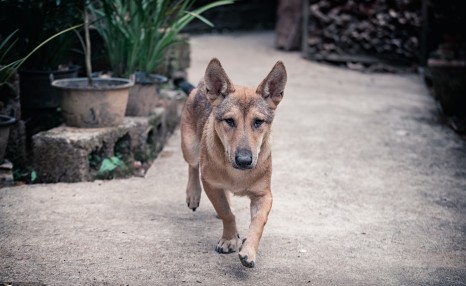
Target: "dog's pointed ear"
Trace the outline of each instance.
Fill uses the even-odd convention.
[[[208,98],[212,103],[219,98],[223,99],[225,97],[230,93],[234,91],[233,85],[227,75],[220,62],[217,58],[213,58],[209,63],[206,69],[204,78],[205,86],[205,91]]]
[[[282,99],[287,79],[287,73],[284,65],[282,61],[278,61],[274,66],[271,71],[258,87],[256,93],[260,94],[268,103],[271,108],[276,108]]]

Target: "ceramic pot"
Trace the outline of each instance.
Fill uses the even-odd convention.
[[[54,80],[69,78],[76,78],[78,75],[79,66],[72,66],[65,70],[46,71],[30,70],[22,70],[19,72],[20,78],[20,97],[21,105],[23,110],[32,110],[53,108],[57,108],[60,104],[59,92],[51,86],[51,79]]]
[[[167,78],[160,75],[138,72],[134,74],[135,85],[130,88],[128,102],[126,109],[126,116],[147,116],[151,114],[156,106],[157,101],[160,87],[163,83],[167,82]]]
[[[74,127],[89,128],[111,127],[123,124],[124,117],[128,98],[129,90],[135,83],[127,79],[117,78],[93,78],[93,86],[89,86],[87,78],[76,78],[74,79],[65,79],[52,81],[52,85],[60,91],[62,112],[66,125]]]
[[[428,66],[430,71],[434,89],[434,93],[441,106],[444,113],[449,116],[452,115],[466,115],[466,61],[450,61],[434,59],[429,59]]]
[[[17,120],[13,117],[8,116],[4,115],[0,115],[0,163],[2,163],[4,158],[5,153],[8,142],[10,126],[14,124]]]

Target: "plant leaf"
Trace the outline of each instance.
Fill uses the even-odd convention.
[[[36,170],[35,172],[34,169],[31,173],[31,182],[34,182],[37,178]]]
[[[102,174],[110,172],[114,170],[118,167],[118,165],[114,163],[111,159],[107,158],[105,158],[102,162],[99,171],[99,173]]]
[[[106,158],[103,160],[99,169],[99,173],[102,174],[103,174],[114,171],[115,169],[120,168],[125,169],[126,167],[125,163],[119,158],[115,156],[111,156],[113,157]]]

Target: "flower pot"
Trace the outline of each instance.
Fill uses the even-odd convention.
[[[442,108],[443,112],[447,115],[466,115],[466,61],[450,61],[434,59],[429,59],[428,66],[431,73],[435,96],[438,100]]]
[[[148,116],[153,110],[156,106],[157,99],[159,90],[161,85],[167,81],[167,78],[159,75],[152,74],[148,74],[141,72],[136,72],[134,75],[135,82],[134,86],[130,88],[127,107],[126,108],[126,116]]]
[[[118,126],[123,123],[128,97],[129,88],[135,83],[127,79],[117,78],[94,78],[92,87],[88,85],[87,78],[76,78],[74,79],[68,79],[56,80],[52,82],[53,86],[60,90],[62,114],[64,118],[66,125],[75,127],[88,128],[94,128]]]
[[[2,163],[4,158],[5,153],[8,142],[9,132],[10,126],[16,122],[16,118],[4,115],[0,115],[0,163]]]
[[[79,66],[72,66],[65,70],[46,71],[30,70],[23,70],[19,72],[20,78],[20,94],[21,106],[23,110],[32,110],[52,108],[57,108],[60,104],[60,99],[57,90],[52,87],[50,83],[52,79],[76,78],[78,75]]]

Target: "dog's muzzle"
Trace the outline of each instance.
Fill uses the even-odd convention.
[[[235,155],[235,164],[238,169],[243,169],[241,170],[247,169],[251,169],[253,160],[252,157],[252,152],[249,150],[245,149],[241,149],[237,151]]]

